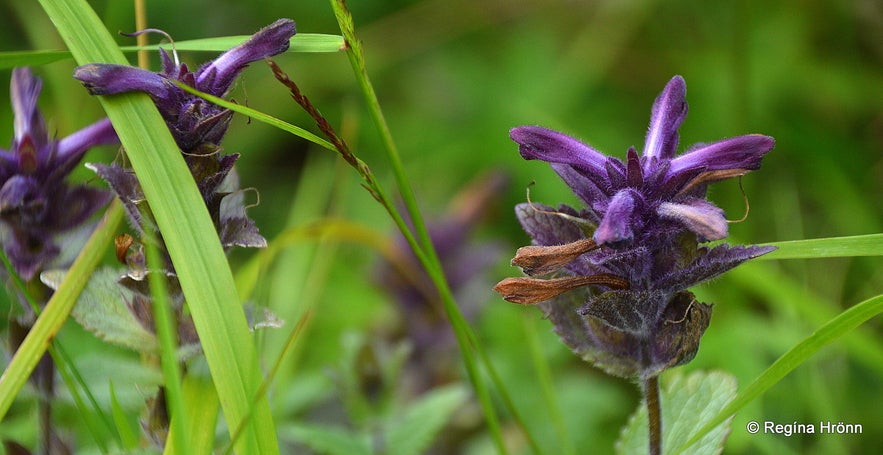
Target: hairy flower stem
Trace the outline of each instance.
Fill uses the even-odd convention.
[[[645,380],[642,385],[643,392],[648,412],[649,455],[660,455],[662,452],[661,445],[661,427],[662,427],[659,396],[658,376],[654,375]]]

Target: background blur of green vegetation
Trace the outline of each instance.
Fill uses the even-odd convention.
[[[495,168],[509,175],[509,186],[490,206],[477,238],[507,244],[478,299],[486,302],[474,326],[527,421],[548,453],[556,453],[560,443],[547,414],[523,333],[534,329],[547,358],[573,447],[611,448],[620,428],[639,402],[636,387],[583,364],[555,337],[539,311],[506,303],[489,290],[494,281],[519,272],[507,265],[512,252],[527,241],[510,208],[525,199],[525,189],[532,180],[531,199],[548,204],[577,202],[546,164],[521,160],[507,130],[521,124],[540,124],[581,138],[605,153],[622,157],[631,144],[641,149],[653,99],[673,74],[686,77],[690,112],[681,130],[681,151],[691,144],[749,133],[771,134],[778,142],[759,170],[742,179],[751,209],[747,222],[730,225],[733,243],[758,243],[883,232],[883,6],[875,0],[837,1],[725,2],[437,0],[349,1],[365,48],[369,72],[427,218],[440,219],[454,194],[475,176]],[[697,358],[681,370],[722,369],[735,375],[743,387],[789,348],[844,308],[882,292],[883,272],[878,258],[756,261],[696,290],[700,299],[717,305]],[[879,317],[812,358],[736,416],[726,453],[869,453],[883,445],[883,347]],[[249,211],[270,241],[287,227],[311,223],[333,190],[336,215],[392,236],[392,224],[349,169],[337,169],[335,177],[298,191],[300,181],[337,158],[268,126],[236,117],[225,141],[225,150],[243,154],[239,162],[242,184],[260,190],[260,204]],[[299,345],[297,368],[282,373],[275,389],[281,401],[309,377],[322,384],[324,370],[339,361],[342,333],[361,332],[367,335],[391,331],[398,319],[396,307],[372,279],[379,255],[368,247],[345,244],[321,251],[331,262],[316,304],[313,324]],[[329,5],[323,1],[147,1],[149,26],[165,30],[177,40],[251,33],[281,16],[296,19],[299,32],[339,34]],[[276,59],[382,179],[393,181],[344,54],[288,54]],[[101,117],[100,107],[70,76],[75,63],[66,60],[35,69],[46,80],[41,106],[60,137]],[[138,372],[138,356],[103,345],[71,323],[62,332],[85,375],[100,384],[111,370],[133,382],[155,380],[151,373]],[[43,13],[33,2],[6,2],[0,6],[2,50],[62,49],[63,45]],[[309,129],[313,127],[262,63],[245,72],[234,99]],[[315,243],[302,243],[291,248],[293,277],[266,275],[254,298],[260,305],[283,289],[290,309],[302,304]],[[863,435],[749,435],[744,429],[747,420],[811,423],[826,421],[863,424]],[[107,0],[91,2],[111,31],[134,29],[131,3]],[[735,220],[746,210],[736,181],[713,186],[710,195]],[[0,92],[0,146],[7,147],[13,130],[6,90]],[[2,435],[26,433],[33,421],[29,416],[4,421]],[[134,389],[120,392],[124,405],[135,412],[144,397]],[[110,161],[115,150],[92,151],[86,161]],[[184,53],[183,60],[195,66],[214,55]],[[75,410],[59,411],[59,419],[77,429]],[[294,404],[291,411],[277,408],[281,421],[301,418]],[[234,270],[255,252],[234,252]],[[288,220],[296,196],[302,216]],[[0,85],[6,85],[10,71],[1,72]],[[96,394],[106,396],[106,385],[96,385]],[[120,373],[120,364],[132,366],[132,373]],[[522,443],[512,427],[513,445]]]

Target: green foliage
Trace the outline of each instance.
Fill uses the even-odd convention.
[[[94,271],[71,312],[71,316],[86,329],[105,341],[143,353],[150,354],[157,353],[158,345],[155,335],[142,326],[127,307],[126,303],[132,296],[131,292],[120,286],[117,282],[122,272],[108,267],[103,267]],[[57,290],[65,277],[66,271],[54,270],[41,273],[41,281],[54,290]]]
[[[682,448],[686,453],[705,454],[718,454],[722,452],[725,440],[730,431],[730,420],[715,423],[712,430],[699,439],[684,446],[697,427],[704,425],[736,396],[737,385],[734,376],[718,371],[711,372],[696,372],[686,375],[676,373],[668,375],[660,393],[662,416],[663,439],[662,443],[663,453],[677,453],[674,448]],[[646,406],[642,403],[626,424],[616,445],[617,454],[635,454],[646,453],[648,444]]]
[[[406,411],[399,421],[390,426],[387,439],[390,454],[401,455],[417,455],[425,452],[429,447],[433,439],[442,429],[457,409],[465,403],[469,393],[461,386],[455,385],[432,390],[413,403]]]
[[[345,335],[341,341],[343,353],[333,374],[339,399],[346,410],[351,425],[347,427],[336,425],[295,425],[279,429],[282,434],[319,452],[336,454],[351,453],[387,453],[395,455],[417,455],[427,451],[458,410],[462,410],[469,397],[469,391],[461,384],[455,383],[437,387],[413,398],[400,395],[407,375],[427,374],[405,365],[411,350],[406,343],[392,345],[366,340],[364,336],[352,333]]]
[[[70,51],[52,50],[38,50],[36,51],[12,51],[0,52],[0,69],[8,69],[20,66],[39,66],[58,61],[72,58]],[[343,50],[344,42],[342,36],[304,33],[295,35],[292,39],[289,51],[294,52],[307,52],[311,53],[338,52]],[[231,36],[180,41],[173,44],[176,51],[222,52],[242,43],[250,37],[246,36]],[[126,46],[119,48],[124,52],[131,53],[143,50],[155,50],[161,47],[170,49],[171,45],[149,45],[145,46]]]
[[[522,160],[506,133],[513,125],[538,124],[594,140],[594,146],[622,157],[630,144],[640,147],[647,106],[663,82],[678,73],[687,78],[692,118],[681,131],[681,151],[693,143],[748,133],[771,134],[778,142],[761,169],[742,179],[751,210],[746,222],[731,224],[732,243],[775,243],[779,250],[695,290],[700,300],[716,303],[712,320],[696,359],[663,384],[686,389],[693,370],[726,371],[744,385],[730,405],[699,416],[676,413],[702,407],[687,398],[682,409],[663,400],[663,426],[679,443],[715,441],[702,449],[719,450],[720,428],[732,422],[724,453],[870,453],[883,444],[878,405],[883,377],[880,320],[882,222],[878,135],[880,78],[877,22],[853,4],[783,2],[778,4],[686,2],[450,2],[446,1],[350,2],[364,59],[341,51],[342,33],[326,2],[248,4],[222,0],[211,5],[161,0],[149,3],[148,25],[171,33],[179,50],[219,52],[243,37],[204,38],[254,30],[278,17],[293,17],[301,31],[292,41],[292,51],[275,59],[338,130],[382,187],[406,176],[403,194],[388,194],[396,211],[438,215],[466,180],[486,169],[502,169],[511,185],[480,210],[485,219],[477,238],[504,243],[511,252],[526,240],[511,212],[532,180],[531,199],[552,205],[575,199],[548,166]],[[184,409],[197,415],[190,449],[195,453],[224,450],[238,427],[249,421],[239,453],[262,453],[257,441],[283,444],[282,452],[377,453],[380,449],[419,452],[446,432],[416,424],[424,419],[435,427],[458,417],[450,411],[470,376],[478,378],[476,400],[495,414],[461,442],[466,454],[609,451],[622,424],[630,425],[620,449],[647,450],[633,434],[644,427],[626,416],[639,400],[632,384],[608,378],[574,359],[535,310],[505,304],[487,291],[495,280],[513,273],[502,254],[486,288],[468,291],[483,304],[468,323],[452,317],[465,351],[452,373],[460,385],[411,397],[392,384],[382,405],[367,404],[360,420],[337,414],[332,426],[320,414],[343,395],[326,374],[346,356],[340,334],[356,331],[372,342],[401,331],[402,310],[373,280],[379,257],[397,242],[390,214],[364,191],[349,191],[365,180],[320,148],[332,148],[262,64],[254,63],[234,90],[234,117],[224,150],[243,154],[236,166],[244,186],[260,191],[249,211],[271,245],[264,254],[234,252],[227,258],[205,245],[211,230],[197,208],[178,200],[194,191],[182,166],[168,162],[162,122],[142,116],[150,102],[119,99],[105,104],[115,124],[123,128],[136,172],[156,190],[147,195],[152,209],[168,205],[162,232],[175,239],[176,265],[190,262],[193,286],[185,293],[208,343],[209,369],[190,363],[184,379]],[[0,376],[0,437],[33,443],[36,431],[31,406],[37,400],[26,379],[50,341],[63,344],[96,405],[61,389],[54,418],[84,453],[111,452],[134,445],[123,426],[142,418],[144,391],[132,385],[114,382],[115,405],[107,395],[110,366],[131,373],[139,355],[99,343],[67,320],[82,287],[100,277],[123,214],[116,205],[81,261],[73,266],[27,339]],[[29,64],[45,79],[43,107],[54,131],[72,131],[107,114],[70,77],[72,66],[104,57],[70,59],[68,48],[100,49],[111,41],[90,41],[99,30],[133,30],[131,6],[123,2],[92,2],[103,22],[72,31],[57,9],[45,14],[35,2],[11,2],[1,35],[0,69]],[[865,424],[865,434],[848,437],[749,435],[744,428],[746,420],[795,421],[850,420]],[[286,321],[280,330],[249,333],[241,302],[270,307]],[[734,220],[746,210],[738,184],[715,187],[710,196]],[[406,228],[423,259],[434,269],[419,218]],[[130,322],[104,323],[151,344]],[[440,320],[461,300],[459,296],[434,307]],[[115,151],[96,151],[89,160],[111,162]],[[0,302],[4,315],[19,305],[12,296]],[[149,388],[160,382],[156,367],[141,366],[151,377]],[[524,319],[531,319],[536,338],[524,339]],[[0,109],[0,125],[13,125],[9,109]],[[0,128],[0,146],[8,145],[11,127]],[[85,10],[85,2],[46,2],[53,3]],[[93,412],[93,407],[106,409],[110,424]],[[76,179],[94,179],[87,170],[78,170]],[[144,121],[154,129],[128,128]],[[189,378],[203,381],[190,390]]]
[[[288,427],[280,428],[280,432],[285,436],[305,444],[313,450],[331,455],[369,455],[373,453],[368,435],[355,434],[344,428],[336,426],[313,424],[298,424]]]
[[[707,420],[686,443],[688,447],[701,438],[713,428],[768,389],[779,382],[783,377],[802,364],[811,356],[830,343],[864,323],[873,317],[883,313],[883,294],[860,303],[843,312],[784,354],[736,397],[715,415]]]

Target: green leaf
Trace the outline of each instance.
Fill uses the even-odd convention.
[[[344,428],[334,426],[302,424],[279,428],[282,436],[303,444],[320,453],[334,455],[372,455],[370,444],[366,437],[352,432]]]
[[[311,53],[322,52],[337,52],[345,50],[345,41],[341,35],[299,33],[291,38],[288,52],[307,52]],[[175,42],[174,48],[179,51],[190,51],[223,52],[247,41],[252,35],[233,36],[206,38]],[[157,50],[160,46],[167,50],[171,48],[170,43],[141,46],[123,46],[119,48],[125,52],[134,52],[140,50]]]
[[[36,51],[12,51],[0,52],[0,69],[9,69],[22,66],[39,66],[58,61],[72,58],[71,52],[64,50],[38,50]],[[302,33],[291,38],[289,52],[321,53],[328,52],[337,52],[345,50],[345,42],[342,36],[337,35]],[[251,36],[230,36],[222,37],[177,41],[174,46],[177,51],[185,51],[223,52],[246,41]],[[142,50],[156,50],[161,47],[168,50],[172,46],[168,44],[156,44],[144,46],[123,46],[119,48],[124,52],[132,53]]]
[[[124,411],[118,402],[112,378],[109,383],[112,416],[118,433],[124,449],[134,449],[138,444],[138,439]]]
[[[465,403],[468,396],[467,390],[461,385],[456,384],[449,386],[435,389],[427,393],[411,406],[399,423],[389,430],[387,437],[389,454],[394,455],[417,455],[425,452],[434,439],[457,410]]]
[[[671,449],[684,446],[694,429],[704,424],[736,396],[737,385],[735,378],[727,373],[717,371],[707,372],[698,371],[686,376],[678,374],[668,378],[660,393],[663,436],[663,453],[674,453]],[[616,445],[616,453],[621,454],[631,454],[646,453],[648,449],[648,427],[646,406],[642,403],[624,428]],[[725,422],[717,422],[714,428],[699,440],[690,444],[686,449],[689,453],[706,454],[721,453],[725,439],[730,432],[729,419]]]
[[[331,151],[335,151],[334,146],[329,142],[297,126],[291,124],[265,113],[197,90],[187,85],[177,81],[172,81],[181,89],[189,93],[200,97],[214,104],[249,117],[310,141]]]
[[[762,373],[731,402],[714,416],[706,421],[686,444],[691,444],[703,436],[719,423],[729,418],[740,409],[767,390],[825,346],[854,329],[871,318],[883,312],[883,295],[879,295],[862,302],[844,311],[794,347],[777,360],[766,370]]]
[[[43,65],[57,61],[71,58],[70,52],[58,50],[41,50],[37,51],[12,51],[0,52],[0,69],[8,69],[25,66],[38,66]]]
[[[883,256],[883,233],[857,236],[813,239],[779,242],[767,244],[777,246],[777,250],[758,258],[764,260],[777,259],[816,258],[837,257]]]
[[[71,313],[78,323],[102,340],[143,353],[155,353],[158,347],[156,336],[143,327],[127,307],[126,301],[133,296],[132,292],[119,285],[118,280],[123,272],[106,267],[102,267],[93,273]],[[53,290],[57,290],[66,273],[62,270],[49,270],[40,275],[41,281]]]

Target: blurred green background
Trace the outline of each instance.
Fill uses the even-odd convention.
[[[515,248],[529,242],[511,212],[532,180],[531,200],[548,204],[578,202],[545,163],[522,161],[507,131],[516,125],[537,124],[564,131],[611,155],[623,157],[628,146],[642,147],[653,99],[675,73],[687,79],[690,112],[681,130],[681,147],[752,132],[774,136],[778,142],[759,170],[742,179],[751,208],[747,221],[731,225],[732,243],[757,243],[883,232],[883,5],[878,1],[580,1],[352,0],[348,2],[365,48],[368,68],[423,211],[429,219],[441,220],[455,194],[476,177],[493,170],[506,174],[509,185],[487,204],[474,241],[504,244],[495,266],[484,273],[469,298],[483,303],[473,326],[546,453],[557,453],[564,445],[606,453],[639,400],[635,386],[584,365],[557,339],[539,311],[506,303],[489,290],[495,281],[519,272],[507,264]],[[784,352],[843,309],[882,292],[883,273],[878,257],[754,262],[697,289],[700,299],[717,305],[696,360],[679,370],[720,369],[733,373],[744,387]],[[883,446],[883,350],[879,317],[819,353],[736,416],[725,453],[870,453]],[[396,332],[401,311],[374,279],[380,259],[375,248],[331,241],[296,243],[259,284],[253,301],[269,305],[289,321],[315,300],[312,325],[274,388],[281,423],[311,418],[307,409],[333,393],[326,371],[342,357],[344,333],[359,332],[370,338]],[[225,151],[243,154],[238,164],[242,184],[260,191],[260,204],[248,211],[270,241],[287,228],[310,224],[327,211],[392,239],[394,230],[385,212],[359,186],[359,178],[329,153],[265,125],[237,117],[225,140]],[[148,23],[179,40],[250,33],[280,17],[294,18],[301,33],[339,33],[330,6],[324,1],[147,1]],[[353,148],[392,189],[391,174],[344,54],[286,54],[275,59],[350,142]],[[100,106],[70,76],[75,63],[65,60],[35,70],[46,82],[40,106],[61,137],[101,117]],[[8,1],[0,6],[2,50],[62,49],[63,45],[37,3]],[[60,337],[80,346],[72,350],[101,397],[106,394],[107,357],[129,365],[132,384],[156,382],[155,373],[143,370],[136,355],[105,346],[70,322]],[[245,72],[232,96],[238,101],[304,127],[315,129],[261,62]],[[863,435],[749,435],[744,428],[748,420],[811,423],[826,421],[863,424]],[[568,432],[564,442],[550,421],[524,333],[535,333],[549,366]],[[135,16],[129,1],[90,1],[110,30],[132,31]],[[738,220],[746,210],[736,181],[713,186],[709,197]],[[25,406],[5,420],[0,435],[28,433],[30,421]],[[0,108],[0,145],[7,147],[12,137],[11,110]],[[134,416],[146,393],[133,386],[120,394]],[[528,451],[518,431],[508,422],[503,428],[515,453]],[[478,454],[491,448],[482,431],[469,436],[467,447]],[[89,153],[87,161],[111,161],[117,152],[110,148]],[[266,335],[265,346],[269,365],[282,337]],[[230,256],[235,270],[256,253],[238,250]],[[181,57],[193,67],[215,55],[186,53]],[[78,429],[73,406],[58,417]],[[88,447],[88,434],[77,431],[77,440]],[[8,95],[2,90],[0,106],[8,106]],[[76,177],[93,178],[84,168]]]

